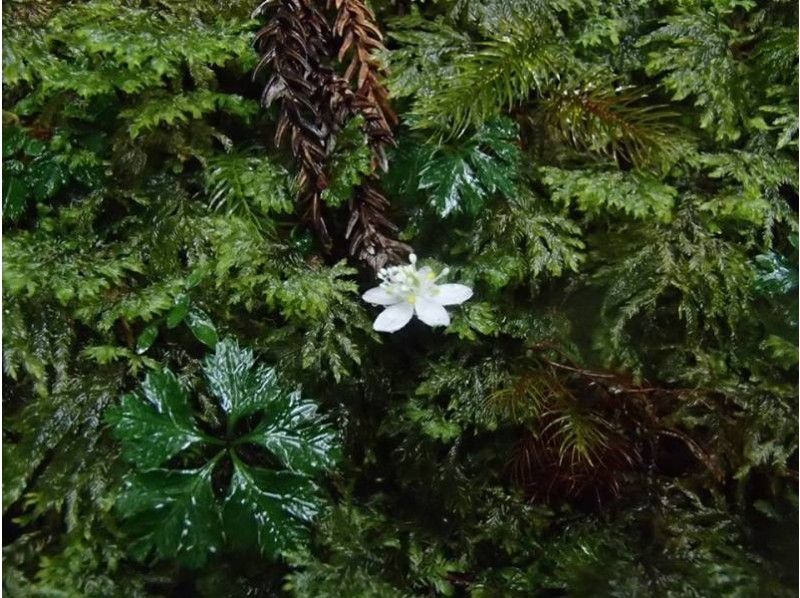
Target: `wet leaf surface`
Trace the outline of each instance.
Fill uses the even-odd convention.
[[[149,373],[140,393],[123,396],[121,405],[108,417],[123,448],[123,455],[136,469],[128,478],[116,505],[136,541],[131,551],[144,559],[153,550],[159,558],[175,557],[187,566],[198,567],[223,546],[220,524],[224,518],[226,533],[233,544],[242,547],[256,547],[261,553],[271,556],[291,548],[305,535],[305,527],[323,505],[313,478],[319,473],[334,466],[339,455],[336,433],[318,417],[315,403],[302,399],[299,391],[289,392],[280,387],[275,369],[257,366],[252,352],[227,339],[216,344],[216,351],[205,360],[204,370],[209,389],[227,417],[224,437],[211,436],[199,428],[189,397],[171,371]],[[250,432],[236,437],[237,424],[244,418],[260,414],[260,423]],[[203,466],[187,469],[169,469],[170,464],[186,463],[190,453],[193,461],[205,454],[213,455]],[[218,500],[214,488],[220,483],[228,485],[219,492],[225,501]],[[269,450],[266,460],[248,446]],[[213,474],[223,462],[228,473],[220,477]],[[264,465],[278,465],[273,469],[264,469]]]

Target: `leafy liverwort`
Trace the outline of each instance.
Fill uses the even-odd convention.
[[[416,268],[417,257],[411,253],[408,265],[394,266],[382,269],[379,273],[380,285],[367,291],[362,298],[372,304],[386,306],[376,319],[372,327],[377,331],[393,333],[405,326],[415,314],[423,322],[432,327],[450,325],[450,317],[444,306],[461,304],[472,296],[473,292],[471,288],[462,284],[437,284],[437,281],[450,271],[446,268],[437,275],[428,267]]]

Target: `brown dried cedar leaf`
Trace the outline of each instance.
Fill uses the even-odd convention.
[[[376,272],[387,264],[401,262],[411,251],[411,247],[395,239],[398,228],[384,215],[390,202],[368,181],[358,188],[350,202],[350,216],[345,235],[349,242],[349,253],[371,266]]]
[[[298,181],[301,188],[298,199],[302,215],[313,228],[324,245],[329,247],[331,240],[323,215],[323,203],[319,194],[329,183],[324,171],[334,124],[325,122],[328,111],[324,105],[320,105],[319,90],[328,77],[328,71],[321,65],[326,56],[330,33],[327,22],[313,0],[279,0],[263,3],[254,14],[263,14],[265,10],[274,8],[272,16],[256,35],[256,48],[262,56],[253,76],[265,69],[272,73],[261,95],[262,106],[268,107],[275,102],[280,102],[280,113],[275,135],[275,143],[280,145],[289,133],[290,148],[299,165]]]
[[[333,30],[340,43],[338,53],[339,61],[343,63],[349,54],[350,60],[343,77],[355,85],[357,99],[355,107],[363,114],[367,122],[364,130],[377,157],[373,162],[373,168],[386,170],[386,162],[383,158],[385,146],[395,144],[391,127],[397,123],[397,118],[388,103],[388,91],[380,80],[383,68],[375,53],[384,49],[381,33],[375,22],[375,16],[362,0],[331,0],[330,5],[338,10]]]

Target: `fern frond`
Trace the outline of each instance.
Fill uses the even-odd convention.
[[[602,284],[605,288],[602,307],[603,324],[595,345],[610,363],[621,363],[635,370],[639,370],[640,362],[633,347],[637,344],[630,332],[644,334],[664,310],[683,323],[685,338],[698,340],[705,332],[723,338],[735,334],[740,323],[745,318],[752,300],[751,290],[755,277],[754,267],[741,247],[722,238],[695,220],[695,208],[689,206],[679,211],[673,223],[645,234],[636,251],[629,253],[619,261],[610,263],[598,270],[595,280],[611,281]],[[622,247],[639,235],[632,231],[630,238],[622,242]]]
[[[69,498],[70,476],[77,475],[92,463],[94,449],[100,441],[103,424],[102,411],[114,401],[120,379],[113,376],[97,374],[93,376],[74,375],[60,388],[37,401],[31,403],[14,419],[14,427],[18,432],[19,440],[4,446],[4,456],[9,460],[3,471],[3,503],[4,511],[11,507],[25,492],[34,490],[38,482],[43,482],[37,502],[43,511],[53,507],[62,508]],[[36,471],[47,457],[57,455],[55,462],[48,462],[43,471]],[[58,478],[62,483],[48,487],[47,478]],[[59,454],[66,463],[59,463]],[[72,451],[66,454],[67,446]]]
[[[758,74],[771,83],[788,82],[792,87],[797,88],[798,72],[798,55],[797,32],[794,27],[774,27],[766,31],[754,54],[754,60],[758,70]]]
[[[591,3],[586,0],[457,0],[450,13],[453,20],[462,19],[475,23],[482,31],[492,34],[507,28],[512,23],[522,21],[533,21],[545,24],[552,29],[560,31],[562,27],[562,19],[572,19],[579,13],[591,8]]]
[[[564,85],[545,95],[538,104],[532,120],[549,138],[558,143],[569,144],[580,150],[607,156],[619,162],[643,166],[668,167],[682,157],[687,151],[688,140],[681,141],[681,131],[675,123],[676,112],[663,105],[645,103],[649,93],[632,87],[616,87],[589,84],[574,90]]]
[[[171,127],[186,123],[194,119],[200,119],[205,115],[219,110],[240,117],[247,122],[259,111],[257,102],[232,94],[225,94],[211,91],[206,88],[182,94],[168,93],[153,94],[140,103],[121,112],[120,116],[129,122],[128,129],[131,139],[136,139],[151,130],[161,126]]]
[[[576,63],[568,47],[554,33],[551,28],[536,22],[522,20],[493,40],[485,42],[457,59],[452,72],[433,82],[430,91],[418,98],[411,112],[412,126],[418,128],[431,128],[445,135],[462,135],[469,126],[478,126],[487,120],[519,105],[568,73]]]
[[[786,200],[786,192],[797,192],[797,166],[794,161],[770,154],[759,152],[734,151],[729,153],[703,154],[699,155],[699,163],[712,179],[719,181],[720,188],[714,196],[702,204],[702,208],[722,220],[730,220],[738,224],[747,223],[762,231],[763,245],[767,248],[771,247],[775,234],[775,225],[780,224],[795,233],[798,226],[794,211]]]
[[[264,158],[242,153],[218,154],[207,159],[204,171],[204,183],[209,199],[209,204],[212,209],[232,213],[248,214],[257,219],[270,216],[274,214],[288,213],[292,211],[291,183],[288,173],[281,167]]]
[[[472,44],[469,37],[451,26],[442,17],[432,21],[413,13],[409,15],[388,20],[388,36],[397,46],[387,53],[385,58],[390,64],[388,86],[394,98],[404,98],[420,93],[425,93],[431,81],[447,76],[454,71],[453,62],[455,57],[469,50]]]
[[[349,56],[349,62],[342,79],[355,87],[350,108],[363,119],[363,127],[371,152],[371,173],[388,170],[386,148],[396,146],[392,128],[398,121],[390,105],[388,90],[382,81],[385,72],[378,54],[384,51],[383,38],[370,8],[361,0],[329,0],[338,11],[332,32],[339,43],[338,58],[341,63]],[[345,232],[351,254],[377,271],[388,263],[396,263],[412,250],[409,246],[397,240],[398,228],[388,218],[389,201],[379,190],[374,175],[356,189],[349,203],[350,214]]]
[[[573,205],[590,217],[598,217],[612,212],[625,214],[639,220],[654,218],[662,222],[667,222],[671,219],[678,190],[664,183],[649,173],[633,171],[628,172],[596,170],[569,170],[547,167],[542,169],[543,181],[551,190],[551,199],[557,203],[567,206]]]
[[[735,31],[724,24],[723,20],[707,10],[671,16],[666,19],[664,26],[640,40],[639,45],[653,49],[648,55],[647,74],[663,74],[662,84],[672,92],[674,101],[693,97],[695,106],[700,108],[699,127],[710,130],[717,140],[737,140],[748,125],[749,89],[743,84],[747,67],[734,56],[731,45],[737,36]]]
[[[537,198],[528,194],[512,199],[496,214],[488,214],[478,222],[470,241],[475,258],[469,266],[464,269],[464,274],[471,279],[484,281],[495,290],[524,283],[534,288],[546,277],[558,277],[567,272],[576,272],[585,258],[584,247],[579,228],[574,222],[560,214],[545,210]]]

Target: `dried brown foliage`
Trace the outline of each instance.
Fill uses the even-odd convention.
[[[592,501],[599,504],[622,493],[624,482],[632,471],[657,467],[665,447],[682,447],[716,480],[721,474],[718,465],[700,445],[686,434],[670,425],[667,418],[656,407],[674,406],[682,400],[683,391],[649,387],[620,374],[579,368],[567,360],[557,362],[540,354],[533,363],[522,369],[513,384],[489,397],[487,406],[496,411],[501,410],[523,424],[522,432],[510,457],[509,469],[512,480],[523,488],[532,498],[546,502],[568,498]]]
[[[373,154],[373,167],[388,170],[385,148],[395,144],[391,127],[397,124],[397,118],[390,106],[388,89],[381,82],[383,68],[375,53],[384,50],[381,33],[376,24],[374,15],[362,0],[331,0],[331,4],[338,11],[332,31],[340,43],[338,50],[338,60],[343,63],[349,58],[349,62],[343,77],[356,87],[355,107],[364,117],[366,122],[365,129]]]
[[[305,220],[313,227],[324,246],[329,249],[333,242],[324,215],[325,207],[320,194],[329,184],[326,168],[327,157],[332,149],[335,135],[349,119],[360,113],[365,119],[364,131],[373,154],[373,175],[358,188],[349,202],[350,215],[345,232],[350,254],[378,270],[387,263],[397,261],[411,249],[395,239],[398,228],[386,217],[390,202],[378,191],[375,171],[388,169],[386,148],[395,144],[391,127],[398,121],[389,104],[388,90],[381,82],[382,68],[375,53],[383,48],[381,34],[370,9],[361,0],[331,0],[331,7],[337,10],[333,30],[313,0],[278,0],[268,22],[257,34],[256,45],[262,57],[255,74],[264,70],[270,73],[262,94],[262,105],[267,107],[277,100],[281,102],[275,141],[279,145],[289,133],[291,151],[299,164],[300,206]],[[338,61],[350,60],[342,76],[329,63],[336,44]],[[253,14],[263,14],[271,2],[265,2]]]
[[[324,245],[330,245],[330,235],[324,219],[321,193],[329,184],[324,169],[331,128],[319,100],[324,73],[321,64],[326,55],[329,30],[326,20],[311,0],[279,0],[273,15],[256,35],[256,46],[262,57],[253,75],[265,68],[270,74],[261,96],[262,105],[267,108],[278,99],[281,103],[275,138],[276,145],[280,145],[288,134],[292,153],[299,163],[300,204],[304,218],[315,230]],[[262,13],[270,2],[265,2],[256,10],[256,14]]]
[[[349,248],[351,255],[355,255],[377,271],[388,263],[400,261],[404,256],[410,252],[410,247],[394,238],[398,228],[385,216],[389,206],[388,200],[379,191],[369,184],[363,184],[357,190],[350,203],[350,218],[347,225],[346,236],[350,243]]]

